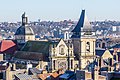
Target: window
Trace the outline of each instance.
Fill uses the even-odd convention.
[[[88,61],[87,59],[87,65],[91,64],[90,63],[89,59]]]
[[[73,60],[71,60],[71,69],[73,69]]]
[[[31,37],[28,37],[28,41],[30,38]]]
[[[102,43],[102,48],[105,48],[105,43]]]
[[[70,48],[72,48],[72,44],[71,43]]]
[[[55,65],[55,60],[53,60],[53,69],[55,70],[56,69],[55,67],[56,63]]]
[[[68,39],[67,34],[66,32],[66,39]]]
[[[72,55],[72,50],[70,55],[71,57]]]
[[[65,46],[64,45],[60,45],[59,48],[59,54],[64,55],[64,50]]]
[[[53,50],[53,56],[55,56],[55,47]]]
[[[64,48],[61,48],[61,54],[65,53],[64,52]]]
[[[87,42],[86,45],[86,51],[90,52],[90,42]]]

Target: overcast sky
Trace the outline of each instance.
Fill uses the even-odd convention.
[[[7,21],[12,22],[19,21],[21,20],[21,16],[23,12],[26,12],[29,18],[29,21],[37,21],[39,19],[43,20],[58,21],[66,19],[78,20],[82,9],[85,9],[88,17],[89,21],[102,20],[113,20],[120,21],[120,0],[1,0],[0,3],[0,21]]]

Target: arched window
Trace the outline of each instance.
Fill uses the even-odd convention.
[[[90,42],[87,42],[86,45],[86,51],[90,52]]]
[[[71,43],[70,48],[72,48],[72,44]]]
[[[87,59],[87,65],[91,64],[90,63],[89,59],[88,61]]]
[[[61,48],[61,54],[65,53],[64,52],[64,48]]]
[[[71,50],[70,56],[72,56],[72,52]]]
[[[56,69],[55,67],[56,63],[55,65],[55,60],[53,60],[53,69],[55,70]]]
[[[64,50],[65,46],[64,45],[60,45],[59,48],[59,54],[64,55],[65,54]]]
[[[105,48],[105,43],[103,41],[102,46],[102,48]]]

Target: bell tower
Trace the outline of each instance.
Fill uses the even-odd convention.
[[[96,36],[95,32],[91,26],[86,16],[85,11],[86,10],[82,10],[80,18],[77,24],[73,30],[72,29],[73,35],[71,36],[74,48],[74,51],[75,57],[78,61],[79,69],[83,69],[92,62],[93,62],[95,55],[95,50]]]

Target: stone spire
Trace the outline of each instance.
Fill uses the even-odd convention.
[[[81,27],[83,27],[84,16],[85,10],[82,10],[80,18],[77,24],[73,30],[72,29],[73,35],[72,34],[71,38],[80,38],[81,34]]]
[[[88,19],[85,13],[84,14],[83,28],[83,32],[84,30],[87,31],[91,31],[92,29],[92,28]]]
[[[77,24],[73,30],[72,29],[73,34],[71,38],[80,38],[81,34],[81,32],[87,32],[87,31],[91,32],[92,30],[92,28],[88,19],[85,13],[85,10],[82,10],[80,18]]]
[[[81,32],[81,27],[83,27],[84,21],[85,10],[82,10],[80,18],[76,26],[75,27],[72,31],[73,32]]]

